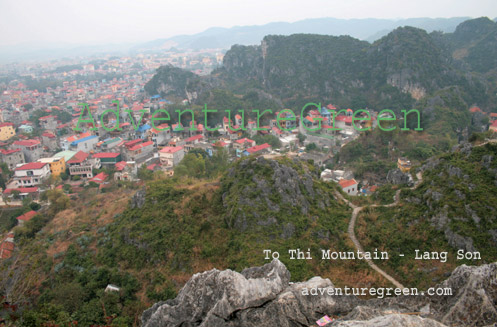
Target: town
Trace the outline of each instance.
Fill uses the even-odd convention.
[[[249,155],[261,155],[269,158],[281,155],[309,160],[321,168],[321,180],[336,182],[348,196],[369,195],[375,192],[379,185],[376,181],[356,180],[351,169],[331,164],[342,147],[358,137],[362,132],[379,128],[384,131],[392,130],[388,122],[396,122],[397,118],[392,110],[383,110],[339,108],[330,103],[325,106],[313,103],[305,105],[298,115],[291,109],[260,111],[256,110],[246,113],[235,110],[196,108],[186,99],[147,94],[144,87],[158,66],[172,61],[148,56],[139,55],[135,57],[117,58],[113,57],[70,64],[56,61],[46,64],[17,66],[15,74],[10,67],[2,72],[6,76],[19,76],[1,82],[0,117],[1,206],[20,206],[25,200],[41,203],[40,194],[49,189],[59,189],[74,198],[88,187],[97,188],[100,193],[113,184],[127,182],[140,182],[140,173],[174,175],[175,169],[189,152],[200,153],[209,157],[221,152],[226,153],[228,163]],[[408,158],[398,157],[398,170],[408,174],[412,164]],[[2,244],[1,258],[8,258],[12,245],[6,246],[14,238],[11,232]],[[403,111],[405,117],[400,117],[406,129],[407,115],[412,114],[418,125],[414,130],[420,130],[419,111]],[[20,226],[35,216],[36,211],[30,211],[16,218]],[[208,114],[221,115],[222,119],[214,126],[208,126]],[[497,114],[490,113],[490,130],[497,130]],[[27,74],[35,83],[23,83],[19,79]],[[477,107],[471,107],[471,114],[487,115]],[[194,118],[201,113],[205,114],[201,123]],[[169,114],[174,112],[178,113],[175,122]],[[201,62],[211,63],[210,59]],[[101,77],[115,76],[111,79]]]

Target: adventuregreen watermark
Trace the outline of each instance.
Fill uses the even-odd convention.
[[[100,124],[103,129],[110,132],[117,130],[121,132],[119,101],[111,101],[117,108],[105,110],[100,117]],[[353,111],[351,117],[351,126],[358,131],[367,131],[372,129],[371,123],[364,127],[359,124],[362,122],[372,122],[372,118],[370,112],[363,109]],[[384,109],[377,114],[377,126],[383,131],[394,131],[398,126],[386,123],[396,121],[397,117],[393,111],[389,109]],[[150,119],[151,127],[159,131],[171,130],[171,126],[160,127],[163,123],[171,120],[169,112],[164,109],[159,109],[150,114]],[[277,112],[276,125],[280,130],[290,132],[297,128],[297,124],[287,127],[287,123],[282,126],[281,122],[291,121],[296,122],[296,116],[292,109],[284,109]],[[93,127],[89,130],[97,130],[97,126],[87,103],[81,103],[77,105],[83,106],[74,131],[82,131],[80,123],[90,123]],[[416,131],[422,131],[420,112],[416,109],[402,110],[404,125],[400,130],[404,131],[411,130],[407,125],[407,118],[414,115],[417,120],[417,127],[412,129]],[[147,111],[145,109],[137,110],[127,109],[123,111],[129,115],[129,119],[134,129],[137,130],[141,124],[143,117]],[[325,125],[325,128],[332,131],[339,131],[344,129],[336,126],[337,117],[340,117],[340,112],[347,116],[347,110],[343,109],[339,110],[326,110],[330,115],[330,125]],[[256,115],[255,123],[256,123],[255,131],[268,131],[271,127],[261,127],[260,122],[262,117],[267,114],[273,115],[272,109],[266,109],[262,111],[254,109],[250,111]],[[231,110],[223,110],[227,113],[228,123],[228,128],[234,131],[243,131],[247,130],[245,122],[245,110],[237,110],[241,117],[241,124],[236,128],[231,125]],[[207,131],[217,131],[220,127],[211,128],[207,125],[208,115],[218,113],[217,109],[208,109],[206,103],[201,111],[204,116],[204,126]],[[312,119],[312,122],[316,121],[318,126],[310,127],[303,123],[302,125],[307,131],[316,132],[323,128],[322,122],[324,117],[317,117]],[[308,103],[301,108],[300,117],[300,122],[307,120],[305,114],[306,109],[314,107],[321,108],[321,103]],[[191,115],[191,122],[195,121],[195,112],[191,109],[186,109],[182,110],[174,110],[178,115],[178,123],[183,115],[187,114]],[[108,114],[113,114],[115,118],[114,126],[110,127],[105,125],[104,118]],[[188,130],[192,131],[196,131],[197,127],[192,123]],[[181,131],[185,130],[179,123],[175,131]],[[134,113],[138,113],[139,117],[136,121]],[[161,122],[159,126],[155,126],[157,121]],[[163,116],[158,116],[158,114],[163,114]]]

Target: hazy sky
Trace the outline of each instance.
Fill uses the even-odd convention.
[[[146,41],[181,34],[190,34],[200,32],[210,27],[230,27],[238,25],[258,25],[278,21],[292,22],[303,19],[324,17],[347,18],[365,18],[456,17],[467,16],[474,17],[487,16],[491,18],[497,17],[497,2],[493,0],[364,0],[242,0],[183,0],[139,0],[133,1],[117,0],[0,0],[0,45],[45,43],[98,44],[96,43]]]

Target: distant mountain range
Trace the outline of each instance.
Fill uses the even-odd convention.
[[[423,29],[428,32],[441,31],[446,33],[453,32],[458,24],[471,18],[467,17],[455,17],[453,18],[415,18],[395,20],[391,19],[351,19],[321,18],[301,20],[293,23],[283,22],[276,22],[263,25],[245,26],[237,26],[229,28],[214,27],[197,34],[187,35],[180,35],[137,44],[78,45],[58,44],[49,44],[5,46],[0,47],[0,63],[41,60],[47,60],[68,57],[87,56],[103,54],[124,55],[147,51],[154,52],[174,48],[185,50],[190,49],[194,50],[212,48],[229,49],[233,44],[248,45],[260,44],[265,35],[288,35],[300,33],[320,34],[337,36],[342,35],[349,35],[355,38],[371,42],[383,37],[396,28],[402,26],[411,26]]]
[[[349,35],[355,38],[372,42],[386,35],[396,28],[403,26],[409,26],[421,28],[428,32],[441,31],[446,33],[454,31],[457,25],[466,20],[470,17],[455,17],[453,18],[415,18],[395,20],[389,19],[351,19],[321,18],[301,20],[293,23],[283,22],[277,22],[255,26],[237,26],[230,28],[211,28],[201,33],[190,35],[181,35],[163,39],[159,39],[132,47],[131,51],[155,51],[173,48],[183,49],[230,48],[233,44],[248,45],[260,44],[265,35],[288,35],[302,33],[330,35],[338,36],[343,35]]]

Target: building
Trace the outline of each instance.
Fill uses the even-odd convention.
[[[160,161],[161,165],[167,169],[170,169],[177,165],[184,157],[185,151],[184,153],[184,148],[181,146],[176,147],[172,147],[168,146],[163,148],[159,151]]]
[[[358,191],[358,184],[355,179],[347,180],[349,179],[342,179],[338,182],[342,189],[344,193],[346,193],[353,196],[357,195]]]
[[[18,187],[30,187],[38,185],[42,183],[44,179],[50,175],[50,168],[49,164],[40,162],[31,162],[23,165],[19,167],[14,170],[14,179],[17,183]]]
[[[397,165],[400,170],[405,173],[410,171],[411,167],[411,162],[405,158],[401,157],[398,159]]]
[[[93,178],[93,169],[95,165],[95,168],[99,168],[100,163],[99,159],[90,160],[89,154],[82,151],[78,151],[70,160],[66,161],[69,168],[69,172],[71,176],[79,176],[83,178]]]
[[[77,135],[73,135],[61,140],[61,144],[60,145],[63,150],[69,150],[71,143],[79,139],[81,139],[92,135],[88,132]]]
[[[0,123],[0,141],[5,141],[11,138],[16,135],[14,128],[14,124],[12,123],[6,122],[4,123]]]
[[[49,116],[44,116],[39,118],[38,120],[40,125],[43,129],[54,131],[55,131],[58,124],[57,120],[57,116],[53,115],[47,115]]]
[[[109,176],[106,173],[102,172],[101,172],[95,176],[88,181],[93,182],[99,184],[103,184],[107,178]]]
[[[64,151],[62,151],[55,154],[53,157],[64,157],[65,162],[69,161],[76,153],[76,152],[68,150]]]
[[[19,197],[21,200],[27,197],[29,197],[33,200],[37,199],[39,195],[39,191],[38,187],[34,186],[36,187],[28,187],[12,188],[14,189],[8,188],[3,191],[2,195],[10,198],[13,197],[13,192],[18,192]]]
[[[127,159],[131,161],[140,162],[144,161],[151,156],[154,151],[154,142],[152,141],[148,141],[146,142],[140,143],[133,146],[128,149],[127,154]]]
[[[25,124],[23,124],[18,127],[19,132],[26,134],[28,134],[32,133],[34,129],[33,130],[33,126]]]
[[[96,153],[91,156],[94,158],[98,158],[100,161],[102,165],[114,165],[117,163],[122,161],[121,154],[116,152],[103,152],[99,153]]]
[[[115,168],[116,172],[114,174],[114,180],[123,181],[132,181],[136,179],[137,172],[137,168],[135,162],[128,162],[122,161],[117,163],[116,162]]]
[[[8,150],[0,149],[0,161],[1,161],[7,164],[10,170],[12,170],[19,165],[25,163],[24,154],[21,149],[16,149]]]
[[[187,152],[194,148],[196,143],[197,145],[203,137],[202,135],[194,135],[196,136],[192,136],[184,140],[185,144],[184,147],[186,152]]]
[[[489,130],[494,131],[492,132],[497,132],[497,120],[494,120],[489,126]]]
[[[160,125],[155,128],[151,128],[148,132],[149,139],[154,142],[154,146],[157,148],[159,146],[167,144],[167,141],[172,138],[171,133],[171,129],[169,128],[167,123],[165,123]]]
[[[20,148],[24,154],[25,161],[28,162],[33,162],[37,160],[42,157],[43,151],[43,149],[40,140],[30,139],[28,140],[22,140],[16,141],[12,144],[16,148]]]
[[[17,217],[18,224],[19,226],[23,226],[26,222],[30,220],[35,216],[36,216],[37,212],[36,212],[32,210],[22,215]]]
[[[57,177],[58,176],[66,170],[66,165],[65,160],[63,156],[59,156],[61,157],[56,157],[44,158],[38,159],[38,162],[47,163],[49,164],[51,174]]]
[[[57,139],[55,135],[53,133],[49,132],[44,132],[41,137],[42,141],[42,145],[46,147],[49,151],[55,151],[58,147],[57,143]]]
[[[235,149],[236,155],[237,157],[241,157],[243,153],[243,151],[247,149],[256,145],[256,142],[250,139],[246,138],[236,140],[233,144],[233,148]]]
[[[236,140],[233,144],[233,147],[236,149],[241,149],[243,150],[252,147],[256,145],[256,142],[250,139],[246,138]]]
[[[70,145],[69,149],[73,151],[83,151],[88,152],[93,151],[95,147],[98,142],[98,136],[94,135],[92,135],[73,141]]]
[[[258,145],[248,148],[245,150],[244,150],[242,154],[245,156],[248,156],[254,154],[262,154],[267,153],[271,151],[271,146],[267,143],[263,143],[265,144]]]

